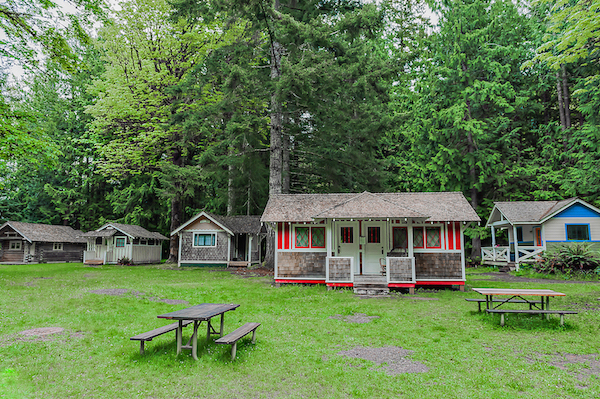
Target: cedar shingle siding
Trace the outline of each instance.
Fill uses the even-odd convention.
[[[415,253],[415,265],[416,279],[449,279],[453,278],[460,279],[462,278],[462,268],[461,253]]]
[[[323,252],[277,252],[277,264],[278,268],[277,272],[279,278],[292,277],[298,277],[325,278],[325,272],[326,266],[325,261],[327,253]]]
[[[186,261],[204,261],[227,262],[227,255],[229,235],[224,232],[217,232],[217,238],[216,247],[208,247],[204,248],[200,247],[196,248],[193,247],[193,233],[191,232],[182,231],[178,234],[181,234],[181,260]]]

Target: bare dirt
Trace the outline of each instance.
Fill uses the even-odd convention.
[[[353,315],[345,316],[337,314],[329,317],[331,319],[335,319],[344,321],[348,323],[367,323],[375,319],[379,318],[379,316],[369,316],[363,313],[354,313]]]
[[[355,359],[361,359],[371,361],[380,367],[373,367],[369,370],[382,371],[389,375],[395,375],[409,373],[423,373],[429,371],[429,368],[423,364],[410,358],[413,351],[404,349],[400,347],[393,347],[393,346],[377,348],[362,347],[358,346],[350,350],[337,352],[337,355]],[[350,363],[350,367],[358,367],[361,365],[355,365]]]
[[[139,298],[144,297],[150,301],[156,302],[160,302],[170,304],[180,304],[189,305],[189,302],[184,300],[170,299],[159,298],[155,296],[149,296],[145,293],[133,290],[117,288],[110,289],[102,289],[87,291],[94,294],[105,295],[120,296],[130,293],[134,296]]]

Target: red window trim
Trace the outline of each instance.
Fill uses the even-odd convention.
[[[325,227],[319,226],[317,227],[310,227],[309,242],[310,247],[313,248],[326,248],[326,234]],[[313,229],[319,229],[323,230],[323,246],[314,246],[312,245],[312,241]]]
[[[294,226],[294,247],[297,248],[301,248],[303,249],[310,248],[310,227],[308,226]],[[297,236],[298,238],[298,232],[296,231],[300,228],[304,228],[308,229],[308,235],[307,246],[300,246],[296,245],[298,244]]]

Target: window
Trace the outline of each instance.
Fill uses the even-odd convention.
[[[21,250],[22,246],[21,247],[22,243],[21,241],[10,241],[9,248],[11,250]]]
[[[368,237],[367,238],[367,242],[370,243],[380,243],[380,227],[368,227],[367,232]]]
[[[103,245],[103,238],[101,237],[97,237],[95,240],[95,244],[98,245]]]
[[[439,227],[427,227],[426,230],[426,244],[427,248],[441,248],[441,228]]]
[[[424,239],[423,228],[421,227],[417,227],[413,228],[413,236],[414,248],[424,248]]]
[[[523,242],[523,228],[521,227],[517,227],[516,232],[517,230],[517,242]]]
[[[312,227],[311,230],[311,247],[314,248],[325,248],[325,228],[323,227]]]
[[[298,248],[308,248],[309,246],[309,227],[296,227],[295,230],[295,247]]]
[[[139,245],[147,245],[147,240],[145,239],[140,239],[140,241]]]
[[[212,247],[216,246],[216,234],[212,233],[206,234],[208,233],[195,233],[194,235],[194,239],[193,246],[196,247]]]
[[[403,227],[394,227],[393,230],[393,248],[401,248],[405,249],[408,248],[407,228]]]
[[[353,227],[342,227],[341,230],[341,235],[340,239],[341,243],[353,243]]]
[[[63,243],[56,242],[54,243],[53,244],[53,250],[56,251],[62,251],[63,249]]]
[[[572,241],[590,241],[590,236],[589,225],[576,224],[578,225],[572,224],[574,225],[566,225],[567,240]]]
[[[116,238],[116,242],[115,246],[118,247],[125,247],[125,238]]]

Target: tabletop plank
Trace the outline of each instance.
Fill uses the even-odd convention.
[[[510,289],[488,288],[473,288],[473,291],[477,292],[483,295],[507,295],[530,296],[566,296],[566,294],[546,289]]]
[[[222,314],[228,311],[234,310],[241,305],[237,304],[218,304],[205,303],[172,312],[156,316],[160,318],[179,320],[194,320],[205,321],[210,319],[215,316]]]

